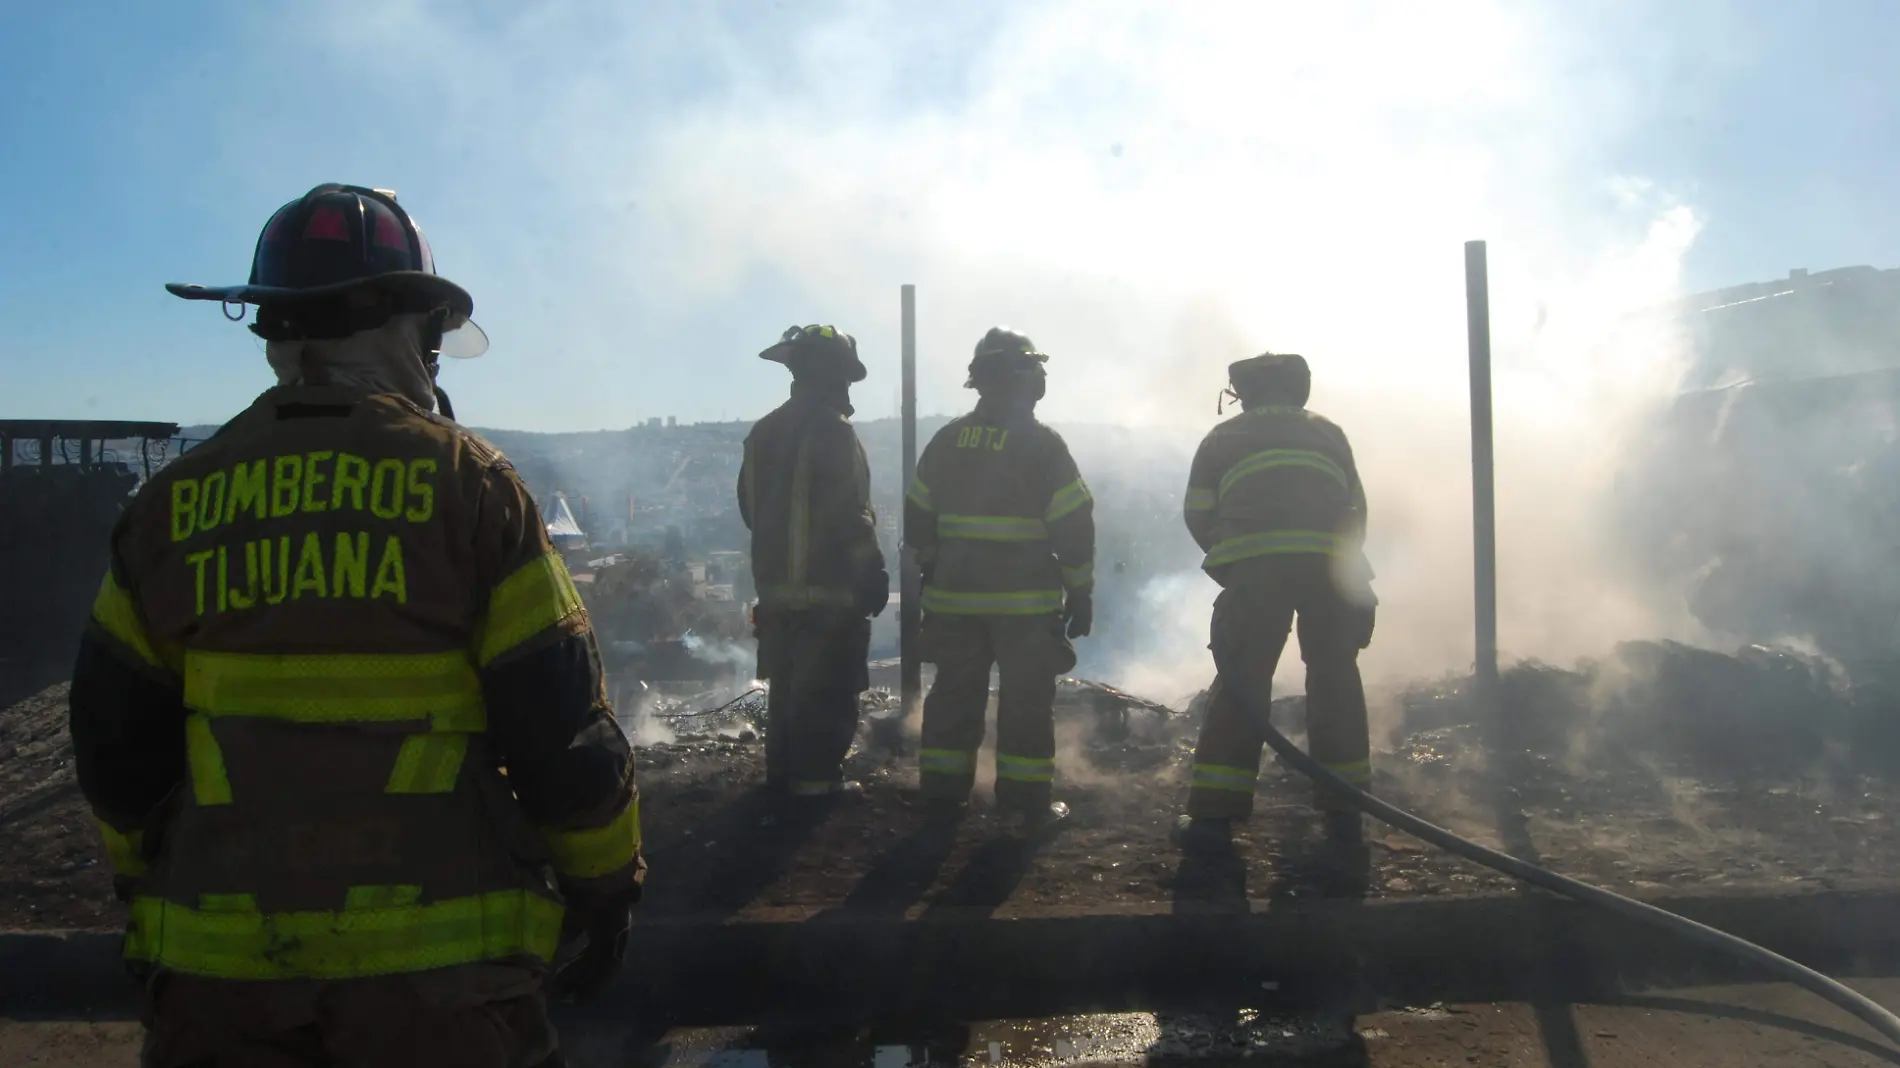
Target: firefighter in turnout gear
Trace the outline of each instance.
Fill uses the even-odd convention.
[[[999,326],[978,342],[967,383],[981,398],[972,412],[952,421],[932,438],[920,459],[907,494],[905,531],[923,573],[920,659],[936,664],[936,677],[924,704],[920,761],[922,791],[938,815],[952,815],[962,807],[975,781],[977,753],[983,739],[992,665],[999,676],[995,769],[997,807],[1036,828],[1067,815],[1067,807],[1052,799],[1055,751],[1053,704],[1057,678],[1077,663],[1071,640],[1089,634],[1092,614],[1094,531],[1092,499],[1062,438],[1032,415],[1046,387],[1045,357],[1025,336]]]
[[[1217,676],[1195,754],[1188,808],[1181,825],[1190,845],[1220,847],[1228,843],[1232,820],[1250,816],[1263,743],[1261,731],[1234,693],[1244,691],[1264,714],[1276,666],[1297,617],[1299,645],[1306,668],[1307,729],[1312,756],[1348,782],[1363,788],[1371,782],[1366,706],[1356,657],[1371,641],[1376,601],[1362,549],[1366,500],[1346,436],[1334,423],[1306,409],[1311,371],[1299,355],[1265,354],[1230,366],[1230,387],[1244,411],[1213,428],[1194,456],[1184,509],[1186,526],[1206,554],[1203,567],[1222,587],[1212,614],[1211,641],[1246,669],[1243,677]],[[1334,843],[1355,848],[1361,841],[1361,818],[1347,800],[1321,788],[1314,796]]]
[[[860,793],[860,784],[844,779],[842,765],[858,726],[859,695],[868,689],[869,619],[882,613],[889,602],[889,578],[876,536],[866,456],[850,420],[849,386],[867,377],[852,336],[828,325],[791,328],[760,357],[788,365],[793,377],[790,399],[758,422],[747,436],[738,484],[739,511],[751,532],[751,561],[758,598],[754,621],[758,647],[758,677],[769,681],[766,785],[802,798]]]
[[[507,461],[479,436],[435,413],[437,357],[472,327],[470,295],[436,273],[422,233],[388,191],[325,184],[278,210],[262,232],[248,286],[169,288],[183,297],[252,305],[278,383],[206,441],[153,475],[122,515],[72,680],[70,725],[78,780],[95,814],[130,914],[123,954],[146,988],[144,1064],[561,1065],[546,1011],[549,966],[562,946],[587,945],[550,984],[554,995],[587,999],[618,969],[644,872],[631,753],[608,704],[589,618],[529,494]],[[478,332],[459,351],[486,347]]]

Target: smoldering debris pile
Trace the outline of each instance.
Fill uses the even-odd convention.
[[[1400,719],[1391,741],[1401,751],[1430,763],[1429,749],[1484,726],[1487,740],[1511,750],[1558,758],[1583,756],[1612,761],[1661,760],[1686,772],[1733,780],[1789,778],[1826,770],[1877,771],[1900,755],[1900,671],[1847,673],[1829,661],[1783,648],[1749,645],[1729,655],[1671,642],[1626,642],[1607,656],[1564,669],[1532,661],[1513,666],[1500,677],[1499,718],[1492,724],[1479,714],[1468,677],[1412,687],[1399,696]]]

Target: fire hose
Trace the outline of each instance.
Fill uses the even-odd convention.
[[[1260,726],[1267,745],[1287,764],[1316,783],[1337,792],[1363,812],[1432,845],[1522,881],[1585,904],[1592,905],[1741,958],[1807,990],[1861,1019],[1891,1042],[1900,1047],[1900,1018],[1863,994],[1815,970],[1744,939],[1668,911],[1556,873],[1459,836],[1376,797],[1325,768],[1276,729],[1255,697],[1237,686],[1232,688],[1251,718]],[[1229,679],[1243,678],[1242,673],[1225,671],[1219,649],[1215,651],[1216,668]]]

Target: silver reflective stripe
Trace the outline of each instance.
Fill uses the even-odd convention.
[[[961,615],[1030,615],[1059,613],[1063,607],[1064,595],[1062,590],[1044,590],[997,592],[954,592],[931,587],[925,589],[922,606],[925,611]]]
[[[792,484],[788,538],[788,551],[787,586],[803,586],[807,580],[810,531],[810,436],[806,435],[800,442],[796,457]]]
[[[1247,456],[1232,466],[1222,478],[1219,488],[1219,496],[1224,497],[1234,484],[1249,476],[1269,470],[1283,468],[1305,468],[1323,473],[1344,488],[1349,488],[1350,482],[1343,468],[1332,458],[1316,451],[1292,449],[1270,449]]]
[[[1204,566],[1218,566],[1261,555],[1282,554],[1336,554],[1344,547],[1344,540],[1340,535],[1314,531],[1267,531],[1226,539],[1216,544],[1207,555]]]
[[[1053,523],[1090,502],[1091,496],[1083,480],[1079,478],[1055,493],[1046,511],[1044,518],[1046,522]]]

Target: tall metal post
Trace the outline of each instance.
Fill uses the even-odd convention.
[[[906,522],[900,522],[904,543],[900,553],[900,693],[904,714],[908,716],[915,712],[921,699],[921,664],[916,646],[921,617],[921,575],[911,548]],[[900,488],[900,509],[915,475],[917,456],[916,431],[916,326],[914,285],[904,284],[901,288],[901,360],[902,484]]]
[[[1494,698],[1498,673],[1496,555],[1491,359],[1486,242],[1469,240],[1465,245],[1470,388],[1475,611],[1475,674],[1484,700]]]

